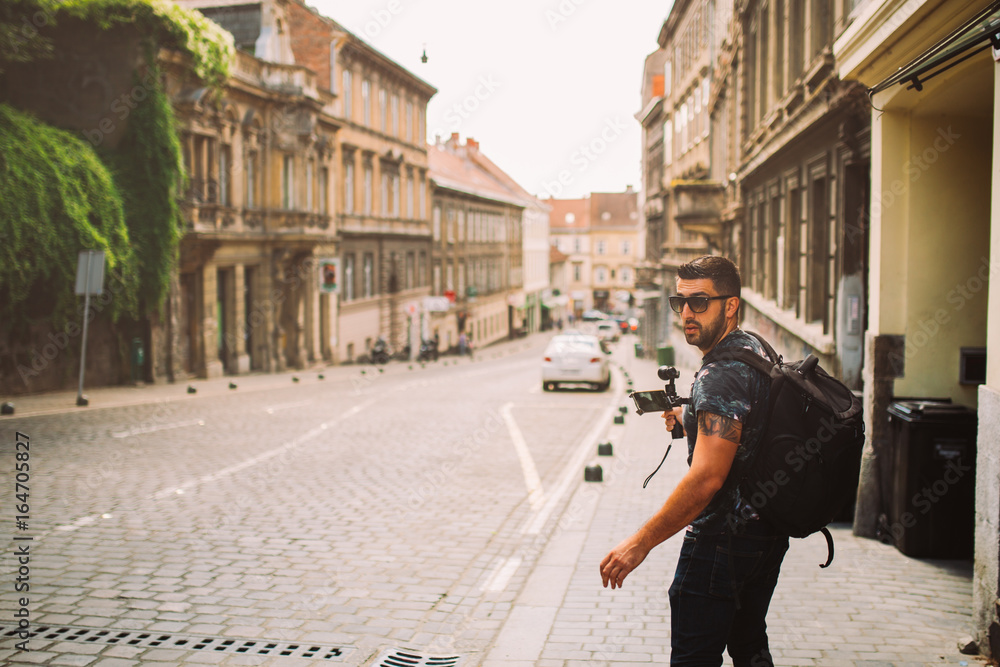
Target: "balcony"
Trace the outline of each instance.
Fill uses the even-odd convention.
[[[676,204],[675,219],[683,231],[702,234],[712,238],[717,237],[721,230],[721,213],[724,197],[724,184],[715,181],[701,180],[681,181],[673,181],[671,187]]]

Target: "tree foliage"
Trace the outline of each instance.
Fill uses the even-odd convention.
[[[126,23],[145,39],[147,71],[141,82],[146,97],[130,112],[125,133],[115,149],[98,152],[71,133],[55,128],[9,106],[0,106],[0,225],[0,323],[25,325],[33,318],[51,317],[57,323],[70,316],[76,300],[73,291],[77,252],[82,249],[105,250],[108,273],[123,282],[110,313],[114,319],[127,312],[136,318],[158,308],[169,288],[183,222],[176,197],[183,174],[182,154],[172,109],[161,83],[155,60],[160,47],[172,47],[190,54],[195,75],[216,91],[229,79],[234,52],[232,36],[196,11],[180,7],[170,0],[0,0],[0,69],[47,57],[60,47],[46,31],[65,17],[79,20],[105,31]]]
[[[89,144],[71,133],[45,124],[28,114],[0,103],[0,232],[0,321],[25,325],[34,317],[52,316],[57,324],[72,316],[76,303],[74,292],[77,253],[83,249],[104,250],[106,257],[107,275],[123,284],[110,308],[113,318],[136,309],[136,261],[125,220],[122,198],[110,172]],[[51,309],[38,309],[40,300],[52,305]]]
[[[115,152],[104,156],[122,195],[129,236],[139,260],[138,274],[140,279],[139,297],[145,310],[158,307],[169,290],[170,277],[177,258],[177,247],[183,231],[183,218],[176,197],[183,176],[182,153],[169,100],[159,86],[154,86],[149,95],[130,115],[125,135]],[[160,80],[155,69],[145,80]]]

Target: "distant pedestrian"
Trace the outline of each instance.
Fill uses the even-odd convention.
[[[458,340],[459,356],[463,356],[469,352],[469,346],[468,337],[464,331],[460,333]]]
[[[720,665],[727,649],[735,667],[772,667],[773,663],[769,649],[765,619],[789,540],[761,519],[737,486],[757,449],[767,416],[769,382],[746,364],[730,360],[705,364],[695,377],[688,408],[663,412],[668,432],[682,416],[688,443],[688,470],[659,511],[634,534],[617,545],[600,563],[603,586],[621,587],[626,576],[639,565],[653,548],[687,527],[669,597],[671,613],[671,665]],[[686,340],[705,354],[714,349],[748,348],[766,357],[760,342],[738,328],[741,286],[738,268],[724,257],[701,257],[677,268],[676,295],[668,298],[672,309],[680,315]]]

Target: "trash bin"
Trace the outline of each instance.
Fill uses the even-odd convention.
[[[660,366],[673,366],[675,362],[674,349],[671,345],[666,347],[661,347],[657,348],[657,364]]]
[[[131,344],[131,378],[133,383],[137,383],[143,378],[144,352],[143,344],[141,338],[137,337],[132,339]]]
[[[896,547],[903,553],[912,557],[967,558],[972,557],[974,545],[975,472],[977,432],[978,427],[976,410],[946,402],[916,400],[892,403],[888,409],[893,454],[885,463],[891,466],[887,511],[891,536]]]
[[[634,345],[635,358],[642,358],[644,353],[644,349],[642,343],[636,342]]]

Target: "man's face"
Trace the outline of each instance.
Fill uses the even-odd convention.
[[[701,313],[694,313],[689,305],[685,304],[679,316],[683,323],[683,330],[687,343],[697,347],[704,352],[710,350],[724,335],[726,328],[726,308],[731,299],[715,299],[708,302],[707,310]],[[714,297],[719,295],[711,279],[703,279],[687,280],[678,278],[676,282],[676,294],[683,297],[696,296]]]

